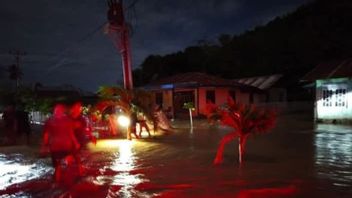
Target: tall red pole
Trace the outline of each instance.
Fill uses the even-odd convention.
[[[109,27],[108,28],[109,34],[112,38],[118,49],[121,54],[122,64],[123,70],[124,88],[129,90],[133,89],[132,69],[131,62],[130,46],[129,39],[129,31],[127,23],[125,22],[123,10],[123,4],[122,0],[108,0],[109,9],[108,12]]]

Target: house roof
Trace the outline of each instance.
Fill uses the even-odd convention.
[[[337,78],[348,77],[352,77],[352,58],[349,59],[337,61],[333,61],[322,63],[317,66],[303,77],[301,81],[314,81],[320,79]]]
[[[283,75],[281,74],[274,74],[276,75],[259,76],[255,77],[243,78],[239,79],[235,79],[236,82],[248,85],[259,88],[259,89],[264,90],[269,88],[273,86],[277,81],[283,77]]]
[[[188,72],[190,73],[185,73],[179,74],[165,78],[154,81],[149,84],[145,86],[145,88],[150,89],[159,89],[182,88],[206,87],[210,86],[213,87],[237,87],[243,90],[260,91],[260,90],[255,87],[236,82],[232,80],[225,79],[203,73],[197,72]]]
[[[36,86],[35,89],[37,96],[42,97],[63,97],[61,96],[70,97],[80,97],[81,95],[80,90],[77,89],[72,86],[68,86],[64,85],[66,86],[54,86],[50,87],[44,86]]]

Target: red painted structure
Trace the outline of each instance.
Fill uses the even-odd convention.
[[[108,24],[108,33],[111,38],[121,54],[123,70],[124,88],[131,90],[133,87],[133,82],[131,68],[131,59],[129,41],[129,29],[124,17],[122,0],[108,0],[108,4],[109,8],[107,15],[109,23]]]

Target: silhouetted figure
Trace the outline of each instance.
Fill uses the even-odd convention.
[[[116,118],[117,120],[117,118],[115,114],[108,114],[106,120],[107,118],[109,128],[110,136],[115,136],[115,138],[118,134],[118,130]]]
[[[137,121],[137,114],[134,112],[132,112],[131,117],[131,124],[129,132],[132,134],[134,134],[137,139],[139,138],[138,134],[137,133],[137,127],[136,129]],[[128,138],[129,139],[131,139],[131,135],[129,133]]]
[[[6,107],[4,112],[3,114],[3,118],[5,134],[5,144],[7,144],[11,145],[16,144],[17,128],[17,122],[16,118],[15,107],[12,105],[10,105]]]
[[[73,122],[74,128],[74,133],[76,138],[80,145],[81,149],[86,147],[89,142],[96,144],[96,138],[93,136],[91,123],[89,121],[88,117],[84,116],[82,113],[82,103],[80,102],[76,102],[71,106],[70,111],[70,115],[69,115]],[[84,171],[83,168],[80,155],[77,151],[74,156],[78,167],[79,169],[79,175],[82,175]]]
[[[21,136],[24,134],[26,139],[26,144],[29,144],[30,139],[31,129],[29,118],[29,113],[24,110],[22,109],[24,108],[19,108],[16,112],[16,118],[17,130],[17,134]]]
[[[51,155],[52,163],[55,169],[54,178],[57,182],[62,180],[61,175],[62,175],[61,164],[64,163],[68,164],[69,163],[67,159],[72,159],[72,157],[76,152],[80,146],[74,134],[74,126],[72,120],[65,113],[66,109],[64,105],[58,103],[54,108],[53,115],[45,122],[43,134],[43,146],[41,150],[41,153],[45,152],[47,148],[48,148]]]
[[[74,123],[74,132],[76,137],[82,148],[88,143],[91,142],[96,143],[96,138],[93,136],[91,123],[89,121],[88,117],[84,116],[82,113],[82,103],[80,102],[76,102],[71,106],[70,113],[70,119],[71,117]]]
[[[139,137],[142,137],[141,134],[143,131],[143,129],[144,127],[147,132],[148,134],[148,137],[152,137],[151,136],[148,125],[147,126],[147,121],[144,116],[144,115],[142,116],[137,116],[137,122],[139,125]]]

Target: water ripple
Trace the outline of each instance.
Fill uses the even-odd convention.
[[[329,180],[331,180],[333,185],[339,187],[343,189],[350,189],[352,186],[352,129],[350,126],[332,125],[321,124],[316,126],[315,143],[315,162],[317,170],[318,177]]]

